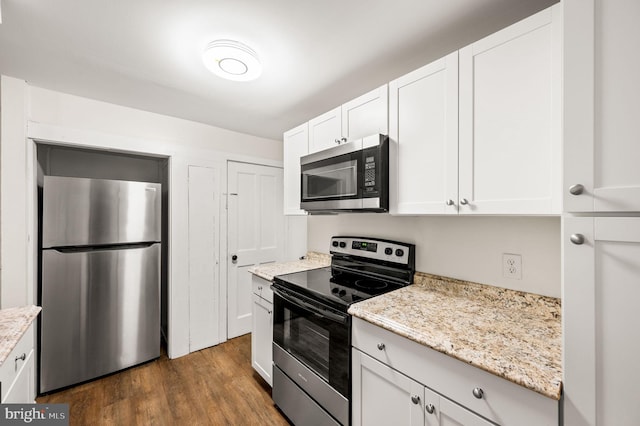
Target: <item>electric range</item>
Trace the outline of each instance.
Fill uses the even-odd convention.
[[[415,245],[376,238],[337,236],[331,239],[330,251],[332,258],[330,267],[276,276],[272,288],[274,292],[274,379],[272,395],[275,403],[294,424],[302,425],[309,424],[346,425],[350,423],[350,391],[351,317],[346,313],[350,304],[410,285],[415,271]]]

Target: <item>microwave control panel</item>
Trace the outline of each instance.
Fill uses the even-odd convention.
[[[374,191],[376,183],[376,165],[375,156],[371,155],[369,156],[365,156],[364,161],[364,183],[365,191]]]

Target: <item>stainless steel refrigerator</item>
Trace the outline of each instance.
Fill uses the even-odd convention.
[[[42,191],[42,239],[40,300],[42,304],[39,369],[39,392],[44,393],[88,380],[159,357],[160,353],[161,184],[111,180],[45,176]]]

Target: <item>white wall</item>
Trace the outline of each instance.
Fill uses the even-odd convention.
[[[2,308],[34,303],[36,245],[34,241],[35,229],[35,155],[34,140],[87,148],[95,148],[169,157],[170,217],[170,244],[169,357],[176,357],[189,353],[189,315],[187,219],[188,167],[194,165],[224,170],[228,160],[244,161],[279,166],[282,158],[282,142],[250,136],[203,124],[133,109],[30,86],[24,80],[2,76],[0,82],[0,94],[2,98],[2,160],[1,178],[2,192],[1,218],[2,224],[0,263],[2,267]],[[220,212],[220,249],[222,256],[226,256],[226,211],[222,208]],[[220,267],[221,300],[226,300],[226,267]],[[225,309],[220,308],[220,325],[222,336],[226,336]],[[222,173],[224,180],[215,191],[222,197],[226,184],[226,173]]]
[[[330,236],[337,235],[371,236],[398,240],[416,244],[416,270],[439,275],[560,298],[561,268],[560,217],[444,217],[440,216],[426,217],[401,217],[371,213],[367,214],[344,214],[332,216],[309,216],[308,221],[308,250],[328,253]],[[514,253],[522,255],[522,279],[518,280],[502,277],[502,253]]]
[[[29,121],[69,128],[125,136],[129,138],[147,139],[155,142],[146,149],[176,148],[169,145],[176,144],[185,149],[204,150],[209,151],[214,150],[230,153],[277,160],[282,160],[282,142],[248,135],[204,124],[106,103],[30,86],[29,91]]]

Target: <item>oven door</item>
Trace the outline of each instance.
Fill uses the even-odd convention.
[[[274,343],[318,376],[335,390],[348,399],[350,380],[349,370],[350,366],[350,316],[326,306],[303,295],[295,294],[287,290],[272,287],[274,291],[274,322],[273,335]]]

